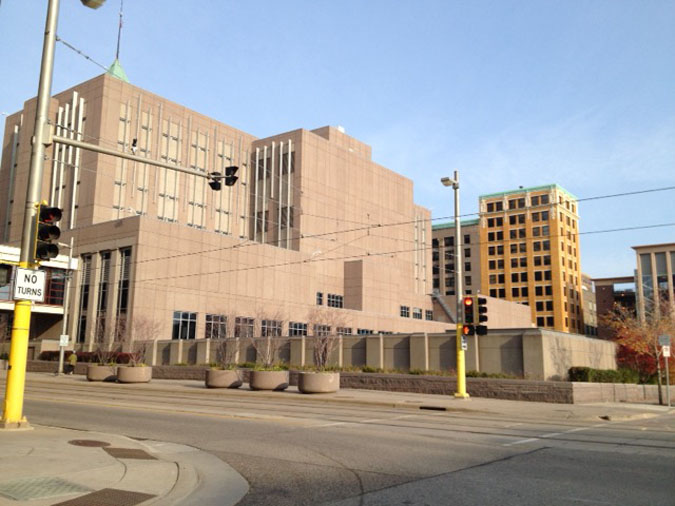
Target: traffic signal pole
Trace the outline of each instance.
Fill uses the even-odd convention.
[[[40,198],[46,144],[50,143],[49,135],[48,114],[51,89],[55,42],[59,5],[59,0],[49,0],[47,17],[45,29],[34,132],[32,140],[30,165],[22,234],[19,267],[24,268],[35,268],[33,227],[37,210],[36,205]],[[0,424],[0,428],[30,428],[28,422],[23,415],[23,407],[26,367],[32,303],[30,300],[16,300],[15,305],[3,412]]]
[[[458,171],[454,171],[454,180],[453,184],[454,196],[455,245],[456,253],[455,257],[456,291],[456,312],[457,316],[456,341],[457,386],[455,397],[462,398],[468,398],[469,396],[466,390],[466,380],[465,351],[463,345],[463,266],[461,225],[460,221],[459,180],[459,175]]]

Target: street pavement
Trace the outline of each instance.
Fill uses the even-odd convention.
[[[585,452],[583,466],[574,460],[589,444],[638,449],[638,455],[631,454],[631,474],[643,463],[646,470],[656,455],[666,458],[663,473],[672,473],[675,441],[667,407],[644,404],[563,405],[474,398],[465,400],[444,396],[345,389],[334,394],[300,395],[294,387],[285,392],[252,392],[245,388],[237,390],[209,390],[196,381],[156,380],[148,384],[126,385],[87,382],[83,377],[28,373],[26,413],[33,430],[0,431],[0,504],[65,505],[97,505],[92,499],[107,498],[120,505],[125,493],[143,493],[128,504],[268,504],[334,504],[338,506],[392,504],[550,504],[551,490],[520,492],[516,485],[526,473],[543,483],[555,471],[550,462],[571,463],[570,480],[617,473],[615,461],[605,451]],[[359,426],[360,432],[330,443],[334,452],[319,451],[323,442],[316,432],[303,431],[300,436],[318,457],[310,459],[305,451],[295,464],[296,488],[302,488],[301,480],[336,465],[346,473],[319,494],[315,490],[293,495],[293,484],[280,492],[284,481],[273,482],[277,473],[289,479],[282,466],[288,466],[299,446],[296,441],[286,440],[294,427],[336,431]],[[475,454],[475,447],[453,448],[452,465],[448,457],[424,446],[439,430],[454,431],[460,443],[485,446],[489,437],[489,467]],[[574,491],[563,487],[558,496],[568,498],[559,504],[593,503],[583,497],[607,497],[605,504],[631,496],[618,488],[616,497],[608,496],[601,478],[595,490]],[[390,455],[412,432],[427,461],[400,462],[400,454]],[[223,416],[239,424],[210,436],[206,422],[216,418],[222,427]],[[177,422],[205,428],[190,436],[172,437]],[[642,424],[640,438],[618,429],[623,422]],[[105,421],[124,408],[130,426]],[[668,496],[656,495],[643,504],[675,504]],[[357,478],[359,494],[345,493],[351,476]],[[616,428],[614,435],[591,438],[592,432]],[[254,446],[269,433],[279,448],[270,448],[270,441]],[[645,477],[645,484],[656,479],[655,488],[664,487],[656,475]],[[174,422],[162,427],[159,416],[171,417]],[[536,425],[505,422],[515,420],[537,421]],[[151,426],[146,429],[140,419],[148,414]],[[383,462],[366,472],[377,460],[377,452]],[[245,437],[233,431],[245,426]],[[649,439],[653,427],[661,436]],[[501,473],[499,482],[494,484],[494,472]],[[243,454],[253,446],[258,454]],[[343,465],[349,458],[357,463]],[[118,425],[120,433],[109,430]]]

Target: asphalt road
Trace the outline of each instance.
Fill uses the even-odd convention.
[[[192,390],[149,392],[112,384],[91,384],[84,381],[65,384],[27,384],[25,411],[31,423],[113,433],[191,445],[212,453],[232,466],[249,481],[251,489],[240,505],[519,505],[568,505],[675,506],[675,414],[657,413],[648,418],[624,421],[566,419],[564,406],[559,409],[561,419],[535,417],[525,405],[508,413],[487,410],[433,411],[341,404],[297,402],[285,395],[275,399],[257,397],[255,392],[234,397],[219,395],[195,385]]]

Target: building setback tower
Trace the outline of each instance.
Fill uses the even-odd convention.
[[[580,258],[577,198],[561,187],[554,184],[479,196],[480,213],[481,291],[488,295],[525,304],[531,307],[533,320],[537,326],[572,333],[584,333],[582,302],[582,280]]]

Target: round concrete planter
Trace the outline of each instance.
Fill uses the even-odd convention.
[[[309,394],[314,393],[327,393],[338,392],[340,385],[340,372],[298,372],[298,389],[301,393],[305,393]]]
[[[252,390],[275,390],[279,391],[284,390],[289,386],[289,375],[288,371],[266,371],[252,370],[250,373],[250,378],[249,385]]]
[[[205,386],[208,388],[239,388],[242,384],[242,375],[241,371],[237,370],[207,369],[205,376]]]
[[[117,373],[117,380],[121,383],[145,383],[150,382],[152,375],[152,367],[148,366],[118,366]]]
[[[95,364],[89,364],[87,367],[86,377],[88,381],[116,381],[116,375],[115,366],[111,366]]]

